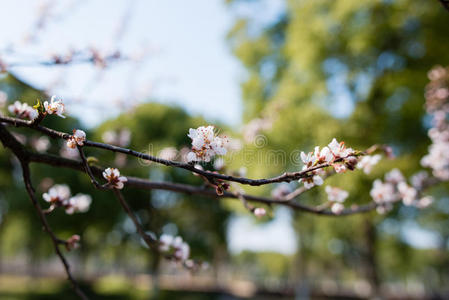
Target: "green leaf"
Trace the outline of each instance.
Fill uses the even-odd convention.
[[[45,109],[41,101],[39,100],[41,99],[37,99],[37,103],[32,107],[34,108],[40,113],[46,112],[45,111]]]
[[[90,156],[88,157],[87,158],[87,162],[89,165],[90,166],[94,164],[99,162],[99,161],[96,157]]]

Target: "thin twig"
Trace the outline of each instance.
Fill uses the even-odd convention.
[[[59,244],[66,244],[66,242],[56,237],[53,231],[52,231],[44,213],[38,201],[35,196],[34,189],[31,182],[30,173],[28,163],[21,160],[21,164],[23,173],[23,177],[26,189],[29,196],[37,212],[44,229],[48,234],[52,240],[54,249],[57,255],[61,261],[63,265],[69,281],[70,281],[74,290],[78,296],[82,299],[88,299],[84,292],[80,289],[78,284],[71,273],[70,266],[65,257],[59,248]]]
[[[57,57],[55,59],[45,60],[38,60],[25,62],[21,62],[5,63],[7,69],[17,67],[37,67],[41,66],[43,67],[61,65],[74,65],[94,63],[98,60],[93,56],[88,57],[68,59],[70,60],[64,60],[63,58]],[[122,56],[117,56],[116,54],[112,54],[102,58],[102,62],[106,65],[110,64],[112,62],[119,60],[125,61],[130,59],[126,57]]]
[[[255,209],[254,206],[250,205],[247,200],[243,192],[239,191],[238,191],[234,193],[234,194],[242,203],[245,208],[253,214]]]
[[[86,158],[83,150],[81,146],[77,145],[77,148],[79,152],[83,165],[85,171],[88,175],[90,178],[93,185],[98,189],[109,189],[108,184],[102,185],[97,181],[92,171]]]
[[[45,230],[52,240],[55,251],[63,265],[68,278],[72,284],[72,287],[81,299],[88,299],[86,295],[81,290],[71,273],[69,264],[59,248],[60,243],[66,246],[67,242],[57,237],[51,229],[47,220],[45,214],[36,198],[34,189],[32,185],[29,167],[30,158],[31,154],[17,140],[1,123],[0,126],[0,140],[5,148],[9,148],[19,160],[22,168],[25,187],[34,207],[38,213],[39,218]]]
[[[299,187],[290,193],[283,197],[278,200],[279,201],[281,202],[286,201],[291,201],[305,192],[309,190],[302,186],[300,187]],[[329,170],[331,171],[327,171],[325,175],[322,176],[323,181],[324,180],[333,175],[337,173],[333,170]],[[317,186],[315,186],[311,188],[315,188]]]
[[[228,198],[239,199],[234,193],[224,191],[223,195],[217,195],[214,190],[185,184],[166,182],[157,182],[135,177],[127,176],[128,180],[126,184],[127,187],[149,190],[164,190],[187,194],[207,196],[213,198]],[[344,210],[341,214],[337,215],[329,211],[320,211],[312,207],[300,204],[293,201],[280,201],[276,199],[249,195],[246,194],[242,196],[248,201],[261,203],[269,205],[280,205],[289,207],[293,209],[320,215],[335,216],[349,215],[367,212],[376,208],[377,206],[374,202],[360,206],[354,206],[349,209]],[[82,162],[74,160],[68,159],[53,155],[38,153],[30,153],[29,158],[31,162],[41,163],[61,167],[68,168],[84,172],[85,170]],[[91,167],[92,173],[95,175],[100,176],[102,172],[101,168]]]
[[[158,241],[146,233],[142,227],[135,214],[134,214],[124,198],[121,192],[117,189],[113,189],[114,193],[119,201],[122,207],[134,224],[138,233],[149,247],[154,250],[158,250]]]

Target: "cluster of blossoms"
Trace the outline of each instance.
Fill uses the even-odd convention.
[[[174,237],[170,235],[166,234],[162,234],[159,240],[159,251],[165,254],[172,255],[176,260],[184,262],[189,258],[190,254],[190,249],[189,245],[185,242],[183,240],[180,236]]]
[[[426,107],[427,113],[433,117],[433,127],[429,129],[428,134],[433,143],[429,147],[429,153],[421,159],[421,163],[423,166],[431,168],[434,176],[439,179],[444,181],[449,180],[449,124],[447,120],[447,116],[449,112],[449,67],[445,68],[438,66],[430,71],[428,75],[430,82],[426,87],[426,91],[425,95],[426,99]]]
[[[124,187],[124,183],[128,181],[127,177],[121,176],[120,177],[120,172],[118,169],[114,168],[107,168],[103,173],[103,177],[107,180],[109,185],[114,188],[117,189],[121,189]]]
[[[67,141],[67,147],[74,149],[78,146],[76,145],[83,146],[85,141],[86,141],[86,134],[84,131],[76,129],[73,130],[73,134]]]
[[[190,162],[201,161],[210,162],[211,158],[217,155],[225,155],[227,152],[226,146],[229,140],[225,137],[220,137],[215,134],[213,126],[202,126],[196,129],[190,128],[187,136],[192,139],[192,147],[191,151],[187,155],[187,161]]]
[[[14,103],[8,106],[8,110],[13,114],[20,118],[27,118],[31,120],[36,119],[39,115],[38,110],[30,106],[26,103],[22,103],[16,100]],[[52,96],[51,101],[45,101],[43,105],[46,114],[55,114],[63,118],[66,117],[62,114],[66,111],[62,100],[56,100],[56,96]]]
[[[45,112],[48,114],[55,114],[62,118],[66,118],[65,117],[63,114],[65,111],[65,107],[62,100],[57,98],[56,96],[52,96],[50,102],[46,101],[44,103]]]
[[[307,155],[303,152],[299,153],[304,164],[303,171],[321,164],[328,164],[332,166],[337,173],[342,173],[349,169],[350,170],[354,170],[358,161],[354,154],[354,150],[351,148],[346,148],[344,142],[339,142],[334,138],[329,144],[321,149],[317,145],[314,152],[309,152]],[[322,174],[323,176],[325,172],[322,168],[311,171],[309,177],[300,179],[300,182],[303,182],[305,188],[309,189],[316,185],[322,185],[323,183]]]
[[[73,214],[77,212],[82,213],[88,211],[89,208],[92,201],[92,199],[89,195],[81,194],[71,197],[70,188],[66,185],[62,184],[62,185],[57,184],[50,188],[47,193],[44,193],[42,197],[46,202],[50,203],[49,211],[51,211],[57,207],[64,207],[66,214]]]
[[[331,211],[336,214],[340,214],[344,209],[344,205],[342,204],[349,195],[350,194],[346,191],[336,187],[326,186],[325,191],[327,193],[328,201],[331,202]]]
[[[32,120],[36,119],[37,118],[39,114],[37,110],[30,106],[26,103],[22,103],[18,101],[15,101],[14,104],[9,105],[8,108],[9,112],[15,115],[20,118],[24,119],[25,118]]]
[[[377,209],[378,213],[384,213],[391,210],[393,207],[393,203],[402,200],[403,204],[409,206],[414,206],[420,208],[424,208],[428,206],[433,202],[433,198],[429,196],[419,198],[419,189],[415,186],[410,186],[402,174],[398,169],[394,169],[385,175],[385,182],[379,179],[374,181],[370,194],[374,201],[378,204]],[[419,179],[420,185],[423,182]],[[414,175],[418,176],[422,177],[422,175]],[[419,181],[415,178],[415,182]]]
[[[377,155],[367,155],[363,157],[362,158],[357,165],[358,170],[359,169],[363,169],[363,170],[365,174],[369,174],[371,171],[374,165],[375,165],[380,161],[382,156],[379,154],[375,154]]]

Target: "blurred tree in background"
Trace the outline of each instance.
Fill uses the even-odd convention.
[[[285,0],[276,18],[263,22],[261,14],[268,0],[227,0],[229,11],[237,16],[228,36],[229,45],[246,70],[241,85],[244,108],[243,123],[250,124],[255,120],[270,123],[255,138],[247,140],[242,151],[226,158],[227,173],[247,166],[249,178],[261,178],[299,169],[299,150],[312,151],[315,145],[325,146],[334,136],[356,149],[365,149],[374,144],[387,144],[392,146],[397,159],[383,161],[368,175],[358,172],[330,177],[325,183],[349,190],[350,196],[345,205],[368,203],[372,181],[396,166],[408,177],[422,169],[419,163],[429,144],[427,133],[430,122],[424,111],[424,88],[428,82],[427,73],[434,65],[449,65],[448,36],[449,15],[437,1],[373,0],[318,1]],[[225,269],[229,276],[252,281],[259,286],[296,287],[299,295],[329,282],[375,292],[386,286],[413,284],[431,294],[449,287],[449,194],[447,183],[430,191],[436,200],[434,205],[418,213],[417,208],[400,205],[384,216],[374,212],[343,218],[331,218],[292,212],[292,224],[298,236],[297,254],[293,255],[244,251],[238,254],[229,255],[227,231],[230,218],[246,210],[239,201],[225,201],[162,191],[123,190],[129,201],[147,231],[157,236],[163,233],[182,236],[190,245],[193,257],[209,261],[216,280],[220,283],[220,270]],[[67,217],[61,209],[54,212],[49,219],[57,234],[64,239],[78,233],[82,238],[82,247],[68,256],[77,262],[75,269],[93,277],[114,272],[126,274],[146,273],[156,275],[164,263],[157,254],[146,248],[112,193],[95,190],[86,174],[44,165],[32,165],[33,180],[39,196],[53,184],[68,183],[73,193],[89,193],[93,198],[93,204],[88,212]],[[53,258],[53,253],[24,189],[17,161],[2,146],[0,153],[0,262],[8,262],[8,267],[27,268],[26,272],[32,275]],[[189,115],[181,108],[146,102],[86,132],[95,141],[122,134],[127,147],[158,156],[170,146],[179,152],[190,143],[186,130],[208,123],[202,118]],[[124,174],[153,180],[202,185],[204,181],[186,171],[148,163],[117,154],[89,148],[85,155],[98,159],[99,167],[117,166]],[[8,94],[9,104],[18,98],[30,104],[37,98],[47,97],[9,73],[0,79],[0,89]],[[14,127],[17,137],[34,150],[60,154],[64,145],[60,142],[40,140],[41,136]],[[65,132],[84,127],[76,119],[45,118],[43,125]],[[323,187],[300,196],[299,201],[317,206],[326,199]],[[265,186],[261,188],[244,187],[255,194],[269,195],[273,187]],[[236,138],[240,131],[219,126]],[[431,244],[415,243],[422,237],[427,241],[430,237]],[[276,208],[267,207],[270,216],[276,216]],[[174,297],[161,292],[160,299]],[[11,272],[3,267],[0,263],[0,272]],[[60,265],[48,269],[49,274]],[[246,125],[241,135],[244,140]],[[293,189],[298,183],[289,183]]]
[[[278,17],[268,22],[261,21],[264,9],[269,5],[267,1],[233,0],[228,2],[231,11],[236,11],[236,21],[228,36],[231,47],[246,69],[246,75],[242,85],[246,122],[268,116],[273,120],[272,129],[264,132],[267,137],[266,152],[284,148],[288,153],[297,149],[311,151],[314,145],[325,146],[334,136],[359,150],[376,143],[390,144],[400,159],[381,163],[368,177],[360,172],[328,180],[328,184],[342,187],[350,192],[350,203],[367,203],[373,179],[381,177],[388,170],[397,166],[407,177],[420,169],[419,160],[426,152],[429,142],[426,132],[430,122],[425,116],[423,95],[429,69],[438,64],[445,65],[449,63],[448,36],[449,15],[437,1],[377,1],[365,0],[331,1],[323,0],[311,1],[287,0]],[[329,278],[342,282],[365,277],[376,290],[382,282],[422,282],[429,290],[448,285],[448,240],[447,235],[448,191],[447,185],[434,192],[438,200],[436,205],[419,215],[415,209],[402,206],[385,216],[379,216],[374,213],[339,220],[313,217],[295,212],[294,222],[299,238],[296,272],[297,279],[312,282]],[[414,249],[403,233],[416,222],[437,233],[440,243],[440,255],[430,255],[429,250]],[[291,163],[286,162],[258,169],[258,176],[272,175],[285,168],[295,170]],[[301,200],[316,203],[325,196],[321,191],[306,194]],[[245,15],[240,11],[251,11]]]

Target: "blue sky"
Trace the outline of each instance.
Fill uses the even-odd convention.
[[[232,55],[226,43],[225,36],[233,21],[233,17],[222,0],[200,0],[190,1],[172,0],[156,1],[108,1],[102,0],[80,1],[60,1],[49,10],[53,16],[38,36],[37,42],[24,44],[23,39],[34,25],[38,16],[37,10],[45,3],[56,3],[56,1],[18,1],[0,1],[0,11],[7,12],[0,20],[0,28],[11,28],[0,32],[0,40],[2,47],[11,44],[23,54],[47,58],[52,53],[65,53],[72,47],[82,49],[93,46],[103,51],[114,49],[118,45],[124,52],[133,55],[145,49],[149,49],[149,53],[144,62],[120,64],[113,66],[101,74],[99,70],[86,65],[67,68],[51,67],[16,67],[13,71],[23,79],[40,88],[47,87],[64,77],[63,85],[52,88],[49,92],[74,101],[68,101],[68,110],[84,121],[86,125],[95,125],[103,119],[119,112],[117,109],[101,110],[101,117],[95,109],[86,112],[85,106],[86,100],[93,108],[113,103],[118,99],[148,100],[181,105],[190,112],[199,113],[211,120],[218,120],[232,124],[239,124],[241,117],[241,105],[239,84],[243,71],[238,62]],[[129,10],[131,16],[122,39],[117,41],[115,37],[123,15]],[[13,61],[14,56],[2,55]]]

